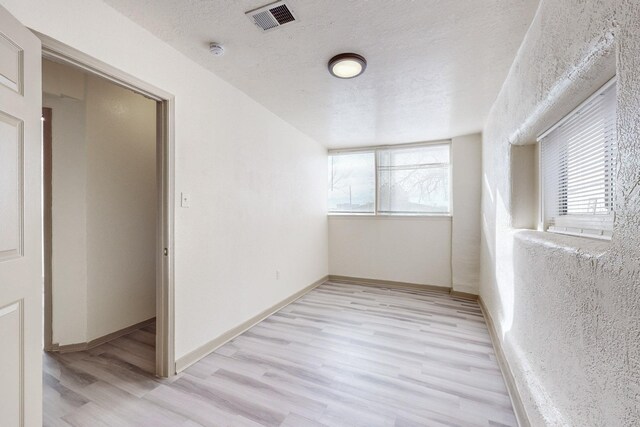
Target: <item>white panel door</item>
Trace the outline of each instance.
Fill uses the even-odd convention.
[[[0,427],[42,426],[42,300],[41,179],[41,48],[39,39],[0,6]]]

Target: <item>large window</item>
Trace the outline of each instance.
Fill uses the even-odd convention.
[[[543,199],[543,220],[545,230],[558,233],[588,236],[609,239],[612,233],[614,208],[614,179],[617,147],[616,140],[616,88],[615,81],[611,81],[550,130],[540,137]]]
[[[419,147],[391,148],[377,151],[378,161],[377,165],[378,183],[378,212],[384,214],[418,214],[449,213],[449,145],[432,145]]]
[[[335,213],[374,213],[375,206],[375,152],[354,152],[348,153],[330,154],[328,163],[329,185],[329,211]]]
[[[410,145],[370,149],[366,151],[336,152],[329,153],[329,213],[361,213],[391,215],[415,215],[448,214],[450,210],[450,145],[446,143],[424,145]]]

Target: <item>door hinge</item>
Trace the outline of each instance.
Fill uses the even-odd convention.
[[[168,256],[168,248],[164,248],[163,252],[164,256]]]

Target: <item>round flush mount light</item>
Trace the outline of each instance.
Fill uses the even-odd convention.
[[[366,70],[367,62],[363,56],[353,53],[345,53],[334,56],[329,62],[328,66],[330,73],[337,78],[348,79],[356,77],[362,74]]]

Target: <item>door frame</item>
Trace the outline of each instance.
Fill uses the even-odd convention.
[[[52,109],[43,107],[42,112],[43,125],[42,132],[43,147],[42,148],[42,159],[43,165],[42,167],[43,181],[42,185],[43,201],[43,254],[44,258],[43,269],[45,297],[44,300],[44,351],[50,351],[53,349],[52,336],[52,299],[51,294],[52,284],[51,280],[52,274],[52,241],[51,237],[52,231],[52,190],[51,183],[52,153]]]
[[[156,101],[157,109],[156,179],[158,191],[156,242],[156,374],[160,377],[168,377],[175,375],[174,302],[174,183],[175,176],[174,169],[175,157],[174,153],[175,99],[173,95],[141,80],[106,63],[96,59],[37,31],[31,30],[42,42],[42,58],[80,68]],[[50,327],[52,318],[51,304],[45,303],[45,344],[52,341],[46,334],[51,333]],[[45,280],[45,301],[51,301],[51,283]]]

